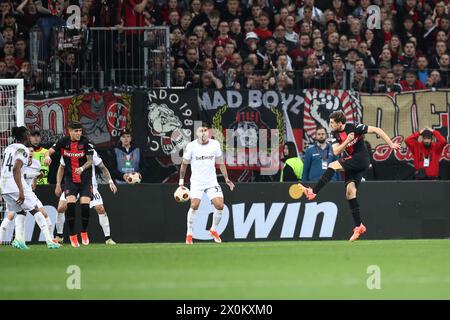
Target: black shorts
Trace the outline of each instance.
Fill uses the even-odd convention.
[[[354,182],[358,186],[361,181],[363,176],[365,172],[370,166],[370,161],[368,156],[363,153],[358,153],[353,155],[341,158],[338,160],[345,172],[345,185],[347,186],[350,182]]]
[[[82,197],[88,197],[92,199],[93,188],[91,183],[75,183],[71,181],[64,184],[64,192],[67,199],[67,196],[73,196],[77,197],[79,194],[80,198]]]

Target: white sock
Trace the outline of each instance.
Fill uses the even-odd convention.
[[[41,212],[36,212],[34,215],[34,217],[36,222],[40,228],[42,233],[43,233],[47,243],[52,242],[52,238],[50,235],[50,234],[46,220],[44,216]]]
[[[19,241],[25,242],[25,215],[19,214],[18,213],[15,219],[15,238]]]
[[[187,235],[192,235],[193,231],[194,216],[197,211],[198,210],[193,210],[191,207],[188,212],[187,219]]]
[[[103,230],[105,237],[109,237],[110,235],[110,228],[109,219],[106,213],[104,214],[98,214],[99,220],[99,222]]]
[[[2,222],[0,226],[0,242],[1,244],[4,240],[6,234],[8,230],[8,225],[9,227],[10,222],[13,222],[6,217],[5,217]]]
[[[211,230],[215,231],[221,220],[222,216],[223,210],[214,209],[213,219],[213,223],[211,229]]]
[[[56,224],[57,234],[62,235],[60,234],[64,234],[63,233],[65,218],[65,213],[59,213],[59,212],[57,213]]]
[[[52,223],[49,217],[47,215],[46,221],[50,235],[53,241],[53,236]]]

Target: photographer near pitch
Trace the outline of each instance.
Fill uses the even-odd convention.
[[[439,162],[443,148],[447,144],[446,140],[437,130],[433,130],[427,127],[426,127],[420,131],[413,134],[405,139],[406,145],[413,155],[415,171],[415,176],[416,180],[434,180],[439,178]],[[437,142],[432,141],[433,136],[436,138]],[[419,142],[419,137],[421,138]]]

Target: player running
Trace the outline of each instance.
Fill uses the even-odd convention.
[[[333,137],[331,141],[334,154],[338,155],[342,154],[341,158],[329,164],[327,169],[318,182],[313,188],[305,187],[301,185],[308,200],[313,200],[321,189],[329,182],[337,171],[345,171],[345,177],[346,197],[348,201],[354,221],[355,227],[353,230],[353,234],[349,240],[354,241],[358,239],[360,235],[366,232],[366,227],[362,224],[359,205],[357,199],[357,189],[364,173],[370,166],[369,154],[364,142],[364,134],[373,133],[379,136],[393,149],[400,149],[400,144],[392,142],[391,140],[381,128],[359,124],[354,124],[346,123],[346,119],[345,114],[341,111],[336,111],[330,114],[330,125]]]
[[[82,227],[81,236],[83,245],[89,245],[89,240],[87,230],[89,222],[89,218],[90,210],[89,206],[92,196],[92,182],[91,175],[93,159],[93,146],[89,143],[88,139],[82,136],[82,128],[81,123],[77,121],[73,121],[68,125],[69,136],[61,139],[48,150],[45,156],[45,164],[50,166],[51,160],[50,156],[58,151],[64,159],[64,162],[68,164],[64,171],[64,191],[67,201],[67,207],[66,218],[69,228],[71,245],[74,247],[79,247],[78,237],[75,228],[75,214],[77,195],[80,195],[80,200],[82,220]]]
[[[92,174],[93,198],[90,203],[90,208],[94,208],[98,214],[100,224],[104,233],[105,239],[105,243],[108,245],[116,245],[110,234],[110,226],[109,219],[103,204],[103,200],[98,190],[98,185],[96,177],[95,166],[99,167],[104,177],[108,180],[111,191],[116,195],[117,188],[112,179],[110,173],[104,164],[102,160],[94,149],[93,157]],[[56,241],[63,242],[63,235],[64,217],[67,206],[67,201],[65,195],[62,191],[61,184],[64,174],[65,163],[63,158],[61,157],[57,175],[57,182],[55,190],[55,194],[59,197],[58,210],[58,216],[62,216],[62,218],[57,219],[57,234]]]
[[[28,211],[34,216],[35,220],[45,237],[48,249],[56,249],[60,247],[60,244],[53,243],[47,223],[43,213],[38,210],[38,200],[31,187],[25,180],[25,171],[30,158],[29,149],[25,146],[29,141],[29,133],[28,128],[22,127],[12,127],[12,135],[16,142],[8,146],[5,150],[3,156],[4,161],[2,165],[1,174],[0,185],[2,196],[6,203],[7,207],[7,212],[13,212],[17,215],[15,223],[15,238],[12,244],[14,248],[23,249],[28,249],[25,242],[25,223],[26,211]]]
[[[196,131],[197,139],[189,143],[184,151],[182,163],[180,169],[180,176],[179,185],[183,187],[187,165],[191,163],[190,194],[191,203],[187,218],[187,227],[186,244],[193,244],[193,237],[192,239],[193,229],[194,217],[199,207],[203,193],[205,193],[211,201],[214,207],[213,221],[210,233],[216,243],[221,243],[221,239],[216,229],[220,222],[224,206],[224,197],[220,185],[218,184],[215,165],[217,163],[224,178],[231,191],[235,188],[234,184],[229,180],[226,168],[224,164],[220,144],[217,140],[209,139],[208,124],[203,124]]]

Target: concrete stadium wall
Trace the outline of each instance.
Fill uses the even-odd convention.
[[[342,181],[329,184],[318,197],[316,201],[310,202],[303,197],[295,201],[287,194],[291,183],[274,183],[238,184],[234,192],[230,192],[226,185],[222,185],[226,206],[221,223],[218,229],[224,241],[273,240],[348,239],[351,234],[353,224]],[[370,239],[450,238],[450,182],[442,181],[433,182],[423,181],[399,182],[362,182],[358,196],[363,220],[368,230],[363,238]],[[118,194],[113,195],[105,185],[100,188],[110,220],[113,238],[118,242],[183,242],[185,235],[186,215],[189,205],[176,203],[172,197],[177,185],[163,184],[142,184],[140,185],[120,185]],[[205,196],[198,212],[194,228],[194,238],[201,240],[211,240],[208,232],[212,219],[212,206]],[[55,221],[57,199],[53,193],[54,186],[38,186],[37,194],[44,204],[53,221]],[[90,230],[91,239],[95,242],[103,242],[103,237],[96,213],[92,210]],[[36,241],[39,237],[39,228],[34,228],[32,240]]]

